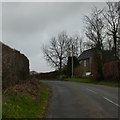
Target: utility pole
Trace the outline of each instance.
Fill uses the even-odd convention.
[[[72,46],[72,78],[73,76],[73,44]]]
[[[119,18],[117,19],[119,19],[118,32],[118,38],[119,36],[118,41],[118,56],[120,60],[120,0],[118,3],[118,10]]]

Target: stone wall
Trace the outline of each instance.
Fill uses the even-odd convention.
[[[9,86],[13,85],[17,83],[21,80],[24,80],[29,74],[29,61],[25,55],[20,53],[20,51],[18,51],[7,46],[1,43],[2,45],[2,85],[3,89]]]

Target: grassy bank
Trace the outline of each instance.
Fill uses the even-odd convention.
[[[64,80],[69,81],[83,83],[88,83],[92,84],[103,85],[115,87],[118,87],[118,81],[117,80],[115,81],[98,81],[93,79],[83,78],[77,78],[73,77],[71,78],[67,78]],[[120,87],[120,86],[119,85],[119,87]]]
[[[4,90],[3,97],[3,118],[42,118],[44,115],[46,110],[47,104],[48,106],[48,101],[50,93],[50,88],[46,85],[45,85],[39,81],[35,79],[33,80],[26,80],[24,83],[18,84],[9,88],[5,91]]]
[[[2,119],[2,100],[0,100],[0,119]]]

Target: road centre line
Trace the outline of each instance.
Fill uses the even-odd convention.
[[[105,97],[103,97],[104,99],[117,106],[120,107],[120,105],[116,103]]]
[[[98,93],[92,90],[87,88],[87,90],[90,90],[88,91],[95,93],[93,94],[97,94]]]

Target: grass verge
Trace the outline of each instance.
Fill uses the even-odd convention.
[[[3,97],[3,108],[2,112],[3,114],[3,118],[43,118],[46,110],[47,104],[48,106],[48,101],[50,93],[50,88],[46,85],[45,85],[38,80],[34,79],[35,80],[29,80],[23,83],[17,85],[11,88],[8,88],[5,92],[4,90]]]
[[[119,85],[118,82],[119,81],[98,81],[93,79],[85,78],[79,78],[74,77],[70,78],[67,78],[64,80],[69,81],[83,83],[87,83],[101,85],[111,86],[114,87],[120,87],[120,86],[117,85]]]

